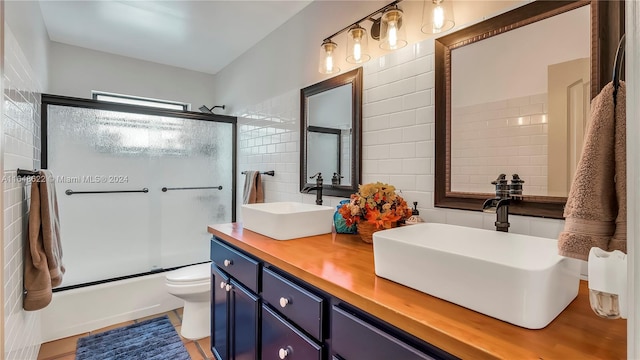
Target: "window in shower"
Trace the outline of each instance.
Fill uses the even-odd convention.
[[[158,271],[208,261],[210,236],[206,225],[235,221],[235,166],[236,118],[226,116],[154,109],[145,111],[135,106],[109,104],[43,95],[43,157],[43,166],[51,170],[56,179],[64,263],[67,270],[61,288],[75,287],[84,284]]]
[[[189,110],[189,104],[180,102],[171,101],[140,97],[96,91],[92,91],[92,97],[94,100],[111,102],[115,103],[124,104],[144,106],[170,110],[187,111]]]

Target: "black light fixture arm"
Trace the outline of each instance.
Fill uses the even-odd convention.
[[[325,38],[324,41],[330,40],[334,37],[348,30],[355,25],[357,25],[363,21],[368,20],[376,23],[379,19],[375,19],[372,17],[382,13],[388,9],[395,6],[403,0],[395,0],[389,4],[367,15],[355,22],[345,27],[333,34]]]

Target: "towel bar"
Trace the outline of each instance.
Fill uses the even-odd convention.
[[[166,192],[170,190],[187,190],[206,189],[216,189],[221,190],[224,188],[221,186],[214,186],[212,187],[176,187],[172,188],[164,187],[160,190],[162,190],[162,192]]]
[[[275,171],[273,170],[270,171],[260,172],[260,174],[269,175],[269,176],[273,176],[275,175]],[[247,171],[242,171],[241,174],[243,174],[243,175],[247,173]]]
[[[40,172],[36,170],[27,170],[18,168],[17,171],[17,177],[19,178],[23,177],[36,176],[40,175]]]
[[[74,191],[70,189],[66,190],[65,194],[70,196],[76,194],[96,194],[117,193],[147,193],[149,192],[148,188],[144,188],[141,190],[124,190],[102,191]]]

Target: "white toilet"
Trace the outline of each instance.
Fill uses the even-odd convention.
[[[172,271],[166,273],[166,285],[169,293],[184,300],[183,316],[181,330],[181,335],[186,339],[194,340],[210,336],[210,319],[211,263],[204,263],[185,267]]]

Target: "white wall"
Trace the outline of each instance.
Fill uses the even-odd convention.
[[[14,35],[31,67],[34,77],[42,87],[45,92],[48,84],[49,38],[41,14],[39,5],[37,1],[15,1],[9,0],[5,2],[5,22],[12,30]]]
[[[4,224],[3,241],[4,252],[2,261],[4,294],[4,359],[18,359],[23,360],[36,359],[40,345],[40,312],[27,312],[22,309],[23,291],[23,257],[26,250],[23,245],[26,241],[30,186],[16,180],[16,168],[28,169],[39,168],[40,160],[40,96],[43,86],[39,79],[42,75],[37,73],[31,66],[31,62],[22,48],[22,44],[13,33],[7,23],[5,29],[5,66],[3,99],[4,103],[3,131],[2,138],[4,154],[3,203]],[[27,21],[37,23],[38,19],[26,19]]]
[[[215,98],[230,106],[228,113],[238,113],[241,109],[258,104],[275,96],[282,95],[293,89],[300,89],[330,77],[317,72],[320,45],[323,39],[364,16],[388,4],[390,1],[314,1],[287,22],[270,34],[248,51],[215,75],[214,92]],[[468,24],[518,6],[528,0],[490,0],[486,1],[462,0],[453,2],[455,15],[460,24]],[[421,41],[429,37],[419,31],[422,14],[422,0],[405,0],[401,4],[407,22],[411,27],[407,34],[409,44]],[[356,67],[345,62],[346,52],[346,36],[344,32],[333,39],[338,44],[336,64],[343,73]],[[377,42],[372,40],[369,45],[373,61],[378,57],[386,53],[377,47]],[[372,22],[365,21],[361,24],[369,31]]]
[[[157,99],[178,101],[192,104],[192,110],[196,111],[202,105],[212,106],[224,104],[220,100],[213,97],[213,88],[214,80],[213,75],[150,62],[55,42],[51,42],[51,56],[49,66],[49,93],[59,95],[83,98],[91,98],[91,91],[96,90]],[[216,113],[225,114],[218,110]]]
[[[349,14],[354,20],[372,10],[350,4],[343,10],[340,4],[333,2],[314,2],[287,23],[216,76],[215,90],[239,117],[238,171],[254,169],[277,171],[274,177],[265,177],[265,201],[295,200],[313,203],[315,194],[299,194],[299,89],[312,81],[322,80],[317,71],[317,46],[308,44],[319,42],[323,35],[312,36],[308,28],[327,35],[347,24],[347,20],[333,27],[323,26],[324,14],[334,13]],[[433,207],[434,153],[434,80],[433,65],[434,41],[426,36],[424,40],[372,60],[364,65],[363,138],[363,182],[384,181],[395,185],[409,202],[418,201],[422,217],[429,221],[464,225],[481,228],[494,229],[495,216],[478,212],[439,209]],[[563,227],[563,221],[527,217],[511,216],[511,232],[555,238]],[[280,53],[273,54],[270,46],[278,42],[286,45]],[[475,9],[482,15],[495,12],[497,8]],[[325,204],[335,205],[341,199],[326,197]],[[264,77],[282,77],[281,81],[267,82]],[[242,188],[244,176],[238,174],[238,189]],[[289,36],[283,40],[279,37],[300,33],[305,36]],[[502,2],[502,6],[514,4]],[[281,67],[287,63],[287,71]],[[292,62],[293,53],[297,59]]]

